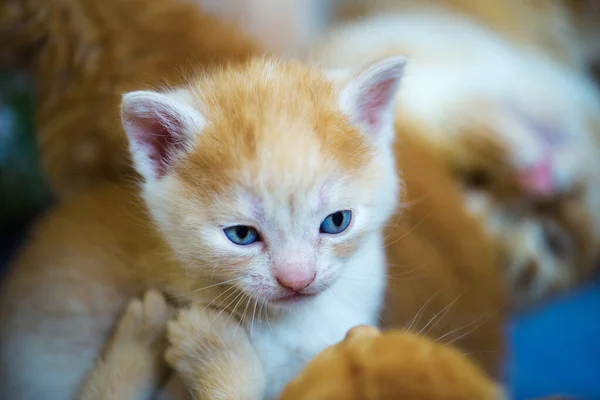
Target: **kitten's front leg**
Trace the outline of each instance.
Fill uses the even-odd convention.
[[[181,310],[175,320],[168,323],[167,336],[170,346],[166,353],[166,360],[180,376],[195,399],[210,400],[260,400],[264,397],[265,378],[261,363],[244,328],[228,313],[212,310],[203,310],[198,306]]]
[[[169,314],[169,308],[163,295],[155,291],[148,291],[142,299],[135,299],[131,300],[126,310],[122,315],[113,336],[109,341],[102,358],[91,371],[80,392],[79,399],[84,400],[127,400],[150,399],[166,375],[167,369],[162,358],[166,343],[164,336],[165,329]]]

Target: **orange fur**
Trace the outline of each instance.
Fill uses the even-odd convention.
[[[507,301],[502,284],[500,259],[496,256],[497,249],[479,223],[466,210],[460,193],[441,156],[418,140],[419,133],[424,128],[413,122],[405,120],[397,124],[399,139],[397,147],[398,162],[406,183],[407,209],[398,216],[388,230],[386,245],[389,263],[388,300],[382,318],[384,327],[408,329],[444,343],[450,343],[466,351],[492,376],[498,376],[504,349],[501,327],[506,313],[505,305]]]
[[[164,331],[169,313],[168,307],[161,293],[149,291],[141,301],[137,299],[130,301],[126,310],[120,318],[115,331],[104,351],[101,359],[86,379],[78,397],[83,400],[122,399],[148,397],[154,392],[166,376],[166,370],[162,361],[162,357],[164,349]]]
[[[257,48],[241,36],[235,29],[201,13],[196,4],[175,0],[104,0],[99,2],[75,0],[8,0],[0,5],[0,32],[4,41],[12,46],[3,48],[1,60],[27,62],[31,67],[36,84],[37,105],[36,126],[42,162],[54,194],[63,198],[103,180],[131,179],[134,175],[127,150],[126,138],[118,121],[118,108],[122,93],[129,90],[185,83],[186,76],[201,69],[229,62],[241,62],[257,52]]]
[[[409,333],[393,331],[382,334],[368,327],[357,327],[350,331],[344,341],[324,351],[310,363],[300,376],[289,385],[281,398],[283,400],[325,399],[330,400],[342,399],[346,400],[361,399],[375,400],[392,399],[439,400],[443,399],[470,400],[499,400],[505,398],[499,387],[465,356],[456,350]]]

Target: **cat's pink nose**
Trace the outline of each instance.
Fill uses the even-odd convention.
[[[288,289],[295,291],[299,291],[307,287],[315,280],[316,274],[314,268],[310,268],[293,266],[287,266],[283,268],[279,268],[274,271],[274,276],[280,285]]]

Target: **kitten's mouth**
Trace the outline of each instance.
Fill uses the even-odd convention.
[[[296,292],[288,294],[275,298],[271,299],[270,302],[277,304],[295,304],[301,302],[310,298],[314,297],[316,293],[307,293]]]

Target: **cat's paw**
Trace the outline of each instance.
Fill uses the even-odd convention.
[[[154,290],[150,290],[140,299],[132,299],[121,317],[112,340],[112,345],[117,347],[134,345],[136,346],[153,347],[163,340],[166,326],[170,311],[166,300],[160,292]]]
[[[245,331],[231,315],[221,311],[207,310],[192,307],[180,310],[176,318],[167,324],[167,332],[168,348],[165,354],[166,361],[177,373],[196,398],[225,399],[237,399],[250,400],[263,398],[264,388],[264,376],[259,359]]]
[[[89,374],[80,394],[80,398],[87,400],[105,399],[108,392],[115,398],[149,398],[166,375],[167,369],[162,357],[165,345],[165,329],[169,314],[169,308],[163,295],[155,291],[148,291],[142,299],[134,299],[130,301],[126,309],[121,316],[112,337],[109,341],[103,356]]]
[[[218,326],[210,327],[213,325],[210,314],[193,307],[186,309],[181,309],[174,320],[168,322],[167,327],[167,335],[168,347],[165,353],[165,358],[168,364],[185,379],[194,379],[193,377],[202,366],[200,364],[210,359],[210,354],[223,345],[219,339]]]

